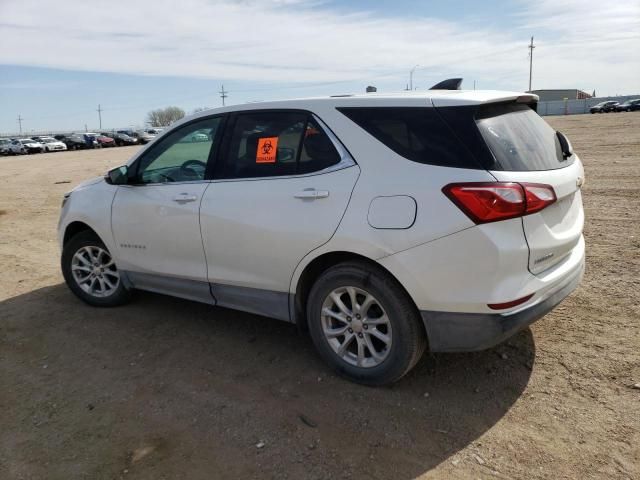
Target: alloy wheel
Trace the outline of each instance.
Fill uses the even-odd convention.
[[[81,248],[73,255],[71,265],[71,271],[74,279],[78,285],[82,290],[90,295],[103,298],[112,295],[118,288],[120,281],[120,277],[114,262],[109,253],[103,248],[96,246],[86,246]]]
[[[371,294],[363,289],[351,286],[336,288],[327,296],[322,306],[321,316],[322,330],[327,341],[333,350],[341,359],[350,364],[358,367],[369,368],[380,365],[389,355],[392,343],[392,330],[391,323],[384,309],[378,300]]]

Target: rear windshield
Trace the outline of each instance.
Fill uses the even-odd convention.
[[[482,136],[494,156],[497,169],[509,171],[528,171],[551,170],[565,167],[573,162],[574,156],[564,160],[559,140],[555,130],[548,125],[545,120],[528,106],[521,104],[490,104],[481,107],[476,114],[476,122]]]

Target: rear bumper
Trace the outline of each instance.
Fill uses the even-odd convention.
[[[430,350],[434,352],[451,352],[474,351],[490,348],[500,343],[513,335],[520,330],[535,322],[553,309],[572,292],[576,289],[583,276],[585,265],[583,259],[576,269],[566,276],[547,292],[547,295],[536,303],[522,310],[506,314],[421,311],[421,315],[427,332]]]

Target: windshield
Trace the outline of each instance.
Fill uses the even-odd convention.
[[[476,117],[477,125],[484,139],[502,170],[513,171],[531,171],[548,170],[562,168],[572,163],[574,157],[564,159],[560,143],[555,130],[548,125],[544,119],[526,105],[518,104],[492,104],[481,107]]]
[[[53,143],[58,141],[53,138],[47,137],[40,139],[40,142],[47,143]]]
[[[24,144],[33,143],[37,143],[37,142],[31,139],[20,139],[20,142]]]

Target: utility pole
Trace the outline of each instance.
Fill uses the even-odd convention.
[[[409,90],[413,90],[413,75],[417,67],[419,67],[419,65],[417,64],[410,70],[409,81]]]
[[[224,90],[224,85],[222,85],[222,88],[220,92],[217,93],[219,93],[222,100],[222,105],[225,106],[225,100],[228,96],[227,93],[229,92]]]
[[[474,80],[473,83],[473,90],[476,90],[476,80]]]
[[[103,110],[102,111],[101,106],[99,103],[97,111],[99,116],[99,129],[102,130],[102,126],[101,113]]]
[[[17,120],[19,124],[19,130],[21,137],[22,135],[22,122],[24,119],[24,117],[23,119],[19,113]]]
[[[530,59],[529,78],[529,90],[527,91],[531,92],[532,88],[532,68],[533,50],[535,47],[533,42],[534,38],[532,35],[531,40],[531,41],[528,47],[530,51],[529,55]]]

